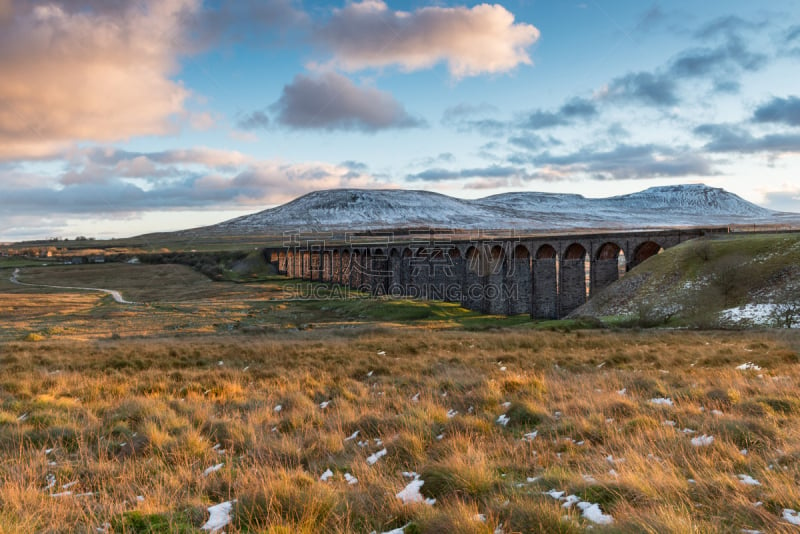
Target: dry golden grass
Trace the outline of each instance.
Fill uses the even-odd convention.
[[[190,339],[12,342],[2,344],[0,360],[0,532],[89,531],[108,523],[113,532],[193,532],[207,519],[206,506],[237,498],[230,532],[379,532],[406,525],[408,532],[494,532],[582,531],[593,523],[543,492],[555,489],[596,504],[615,519],[611,526],[594,525],[596,530],[631,532],[732,532],[744,528],[775,532],[792,528],[782,517],[783,508],[800,509],[800,411],[797,336],[751,333],[497,332],[364,330],[318,330],[253,337],[233,336]],[[436,505],[404,504],[394,496],[410,482],[403,470],[421,474],[423,495],[437,499]],[[694,447],[690,439],[704,434],[715,437],[711,446]],[[749,360],[763,367],[760,371],[734,369]],[[372,466],[365,459],[385,447],[387,453]],[[657,396],[673,399],[673,407],[650,404]],[[752,475],[761,485],[744,485],[737,475]],[[52,498],[72,481],[73,495]],[[204,477],[203,470],[220,462],[223,468]],[[495,422],[501,413],[511,417],[506,427]],[[318,479],[329,468],[335,475],[325,483]],[[345,472],[359,479],[354,486],[344,481]],[[55,476],[56,486],[46,490],[49,475]]]

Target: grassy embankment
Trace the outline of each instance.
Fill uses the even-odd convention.
[[[786,314],[792,315],[800,323],[800,233],[789,234],[716,236],[712,239],[693,240],[669,249],[645,262],[597,295],[577,313],[604,318],[614,324],[690,326],[705,328],[733,325],[719,314],[724,310],[744,306],[750,303],[779,305],[774,316],[765,322],[782,327],[786,322]]]

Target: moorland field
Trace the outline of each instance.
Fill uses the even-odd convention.
[[[725,330],[611,328],[578,320],[536,323],[525,317],[487,317],[452,304],[363,298],[305,299],[308,289],[281,278],[263,275],[248,283],[215,282],[184,265],[119,265],[47,266],[16,262],[0,265],[0,532],[199,532],[210,526],[208,507],[230,502],[230,521],[224,532],[505,532],[743,532],[795,532],[800,521],[800,336],[796,329]],[[120,304],[104,293],[13,284],[9,279],[16,268],[24,283],[117,289],[134,304]]]

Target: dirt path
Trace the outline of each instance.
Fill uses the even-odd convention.
[[[138,304],[135,302],[124,299],[119,291],[101,288],[83,287],[63,286],[26,283],[18,280],[20,269],[16,268],[9,279],[10,282],[19,285],[38,287],[61,289],[68,289],[90,291],[96,291],[105,293],[111,295],[115,302],[122,304]]]

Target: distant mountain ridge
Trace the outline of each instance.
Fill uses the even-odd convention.
[[[800,223],[800,214],[785,214],[758,206],[722,189],[699,184],[649,188],[637,193],[598,199],[586,198],[581,195],[533,192],[516,192],[500,194],[473,200],[460,199],[429,191],[340,189],[316,191],[297,198],[283,205],[223,222],[216,225],[184,231],[212,235],[272,234],[288,231],[321,231],[366,230],[420,227],[464,229],[513,229],[523,231],[588,229],[601,228],[620,229],[739,224],[773,224]]]

